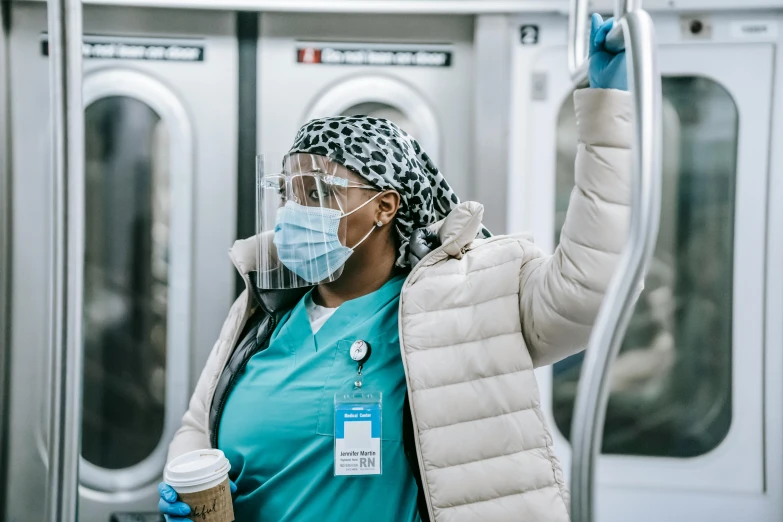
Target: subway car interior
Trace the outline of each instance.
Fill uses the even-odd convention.
[[[585,351],[536,370],[542,415],[571,491],[570,518],[585,522],[783,522],[783,88],[783,0],[217,0],[0,0],[0,520],[11,522],[158,522],[159,491],[169,448],[228,312],[244,285],[227,255],[234,241],[257,234],[256,155],[263,154],[268,164],[281,162],[300,126],[315,118],[362,115],[391,120],[418,140],[462,200],[484,204],[484,226],[494,234],[529,233],[547,254],[556,250],[574,186],[578,115],[572,93],[584,84],[585,37],[591,12],[620,20],[634,105],[634,186],[626,263],[616,273]],[[435,511],[433,521],[482,520]],[[634,298],[631,286],[643,279],[645,288]]]

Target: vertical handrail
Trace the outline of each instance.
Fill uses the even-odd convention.
[[[587,26],[588,0],[569,0],[569,10],[567,52],[569,72],[572,80],[577,86],[584,84],[587,80],[588,68],[588,37]],[[641,9],[641,0],[615,0],[614,11],[614,20],[621,20],[628,12]],[[617,23],[607,36],[607,47],[615,52],[625,49],[625,43],[622,32],[622,24]]]
[[[642,0],[615,0],[614,13],[614,18],[618,20],[622,18],[629,12],[637,11],[642,9]]]
[[[11,309],[12,261],[11,257],[12,233],[11,187],[9,150],[10,146],[9,99],[8,95],[10,82],[8,73],[9,55],[10,3],[0,1],[0,484],[6,484],[8,473],[9,430],[10,384]],[[7,504],[7,488],[0,486],[0,518],[4,517]]]
[[[46,522],[75,522],[77,518],[78,498],[78,469],[80,445],[82,351],[81,347],[84,234],[84,119],[82,100],[82,0],[48,0],[48,14],[51,118],[52,126],[52,238],[51,310],[51,383],[46,501]]]
[[[569,71],[573,81],[577,83],[581,83],[587,78],[587,0],[570,0],[569,5],[568,34],[568,43],[567,54]]]
[[[660,213],[661,169],[661,123],[662,105],[661,80],[657,62],[654,29],[650,16],[644,11],[637,9],[626,13],[616,24],[618,29],[612,33],[623,35],[626,51],[629,56],[627,64],[630,89],[633,95],[634,118],[633,171],[631,198],[631,213],[628,240],[595,322],[582,366],[575,404],[571,438],[573,451],[571,480],[572,488],[571,510],[573,522],[590,522],[594,521],[595,467],[601,448],[609,390],[610,370],[620,348],[635,305],[635,300],[653,254],[657,236]]]

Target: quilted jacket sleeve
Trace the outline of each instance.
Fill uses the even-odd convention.
[[[182,419],[182,424],[175,434],[169,446],[167,462],[185,453],[211,447],[206,423],[207,411],[205,402],[208,392],[209,380],[214,374],[218,348],[220,341],[218,341],[212,351],[202,372],[190,401],[189,406]]]
[[[520,292],[522,329],[535,366],[551,364],[583,349],[587,342],[601,302],[626,240],[630,213],[630,174],[632,163],[632,110],[630,94],[624,91],[605,89],[581,89],[574,94],[578,132],[578,147],[575,166],[575,186],[572,192],[560,244],[552,256],[545,256],[539,251],[530,252],[522,267]]]
[[[183,417],[181,426],[176,432],[169,446],[167,462],[180,455],[193,451],[211,447],[208,422],[208,408],[207,401],[211,400],[218,377],[222,370],[221,360],[225,358],[225,351],[231,348],[230,338],[235,331],[240,317],[247,306],[248,295],[246,289],[234,303],[222,328],[218,339],[212,349],[189,402],[189,406]]]

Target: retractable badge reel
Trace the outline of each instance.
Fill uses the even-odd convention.
[[[334,472],[336,476],[368,476],[381,474],[381,443],[382,393],[363,390],[363,378],[362,371],[371,354],[371,347],[366,341],[358,340],[351,345],[349,353],[352,360],[357,363],[357,373],[352,392],[335,394],[335,427]]]
[[[352,344],[350,351],[350,355],[351,359],[357,362],[357,377],[354,385],[356,389],[361,389],[363,384],[362,371],[364,363],[368,360],[371,354],[371,348],[369,344],[361,339]]]

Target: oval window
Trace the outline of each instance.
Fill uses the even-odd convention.
[[[153,452],[163,435],[165,411],[167,315],[169,292],[169,151],[167,130],[158,114],[142,101],[126,96],[109,96],[97,100],[88,106],[85,113],[86,162],[84,304],[84,386],[83,390],[82,455],[88,462],[105,469],[127,468],[141,462]]]
[[[664,77],[662,209],[658,241],[650,269],[619,355],[612,372],[603,443],[603,453],[685,458],[705,454],[718,446],[727,434],[732,420],[732,310],[734,222],[738,130],[738,110],[729,93],[711,79],[692,77]],[[569,96],[559,115],[556,169],[556,242],[563,224],[574,177],[576,130],[573,103]],[[558,428],[566,437],[570,436],[574,399],[583,355],[579,354],[556,364],[553,370],[553,412]]]
[[[401,109],[388,104],[380,102],[365,102],[353,106],[343,111],[342,115],[349,116],[355,116],[360,115],[378,118],[386,119],[396,124],[413,137],[418,137],[418,130],[415,125]]]

